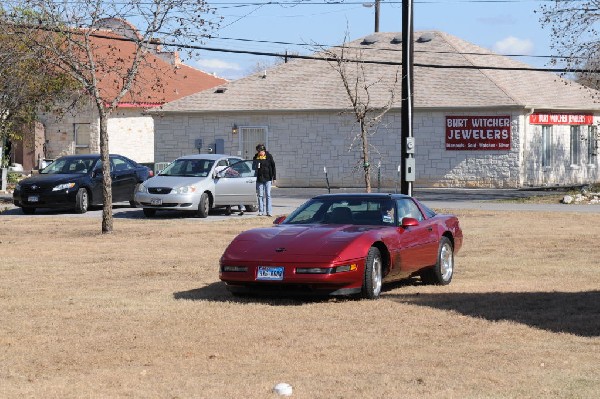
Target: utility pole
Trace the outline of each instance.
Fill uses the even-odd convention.
[[[380,7],[380,0],[375,0],[375,21],[374,32],[379,32],[379,25]]]
[[[412,0],[402,0],[402,82],[401,119],[401,170],[402,174],[401,183],[401,194],[412,195],[412,185],[415,180],[415,168],[413,126],[413,48],[414,41],[413,26],[413,4]]]

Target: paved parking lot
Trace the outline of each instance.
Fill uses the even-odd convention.
[[[530,211],[583,212],[600,213],[600,205],[535,204],[531,203],[506,202],[501,200],[524,198],[535,196],[560,194],[561,191],[497,189],[472,189],[416,188],[413,195],[432,208],[437,209],[468,209]],[[276,188],[272,190],[274,215],[288,214],[304,202],[316,195],[329,193],[327,189],[311,188]],[[94,217],[101,218],[102,210],[96,207],[84,214],[76,214],[69,211],[39,210],[32,216],[23,215],[20,209],[13,207],[10,194],[0,193],[0,215],[10,216],[37,217],[62,215],[70,217]],[[159,211],[154,218],[182,218],[209,221],[213,221],[240,218],[259,217],[256,212],[246,212],[242,217],[235,212],[230,216],[221,211],[214,211],[205,219],[196,218],[189,212],[179,212]],[[143,219],[145,216],[140,208],[131,208],[127,202],[113,205],[113,214],[115,218]],[[332,189],[330,193],[349,192],[360,192],[360,189]],[[394,192],[393,189],[385,192]]]

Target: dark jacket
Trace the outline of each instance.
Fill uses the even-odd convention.
[[[258,159],[258,153],[254,156],[253,161],[253,168],[256,172],[257,182],[262,183],[269,181],[276,180],[276,169],[274,160],[271,154],[267,151],[265,151],[266,159]]]

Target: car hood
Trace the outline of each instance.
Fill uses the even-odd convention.
[[[367,232],[377,228],[365,226],[335,225],[280,225],[275,227],[255,229],[244,232],[237,236],[227,249],[224,256],[236,259],[259,259],[263,261],[274,260],[283,255],[288,256],[319,257],[334,257],[356,240]]]
[[[210,177],[197,177],[175,176],[168,176],[158,175],[147,180],[143,183],[147,187],[175,187],[189,185],[199,185],[209,181]]]
[[[45,187],[58,184],[77,181],[87,176],[83,174],[38,174],[25,179],[21,180],[20,185],[23,186],[39,185],[41,187]]]

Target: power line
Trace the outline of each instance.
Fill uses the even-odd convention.
[[[198,50],[226,53],[255,55],[271,57],[294,59],[301,59],[321,61],[339,61],[334,57],[323,57],[311,55],[287,54],[272,52],[245,50],[237,50],[213,47],[195,45],[176,43],[164,43],[163,41],[162,45],[179,49]],[[494,70],[519,71],[544,72],[565,73],[600,73],[600,70],[557,68],[512,67],[468,65],[447,65],[420,63],[412,63],[416,67],[443,69]],[[348,59],[345,61],[367,64],[401,66],[402,62],[380,60]],[[134,38],[118,37],[96,33],[91,33],[90,36],[103,39],[107,39],[117,41],[123,41],[136,43],[137,42]],[[43,31],[60,33],[64,31],[58,28],[48,28],[41,26],[34,26],[15,24],[10,24],[16,28],[35,29]],[[83,32],[71,32],[72,34],[83,35]],[[450,53],[453,54],[464,54],[462,53]]]
[[[557,68],[511,67],[485,66],[469,65],[446,65],[418,63],[413,63],[414,67],[419,67],[441,69],[469,69],[473,70],[477,69],[488,70],[526,71],[544,72],[567,73],[589,72],[598,73],[598,70],[593,70]],[[305,55],[290,54],[286,54],[270,52],[243,50],[235,50],[219,48],[200,46],[181,45],[176,47],[199,50],[215,52],[256,55],[283,58],[303,59],[325,61],[337,61],[337,59],[332,57],[321,57]],[[396,66],[401,66],[402,62],[378,60],[348,60],[348,62],[357,62],[367,64],[387,65]],[[454,54],[464,54],[462,53],[451,53]]]
[[[283,45],[305,47],[314,47],[321,48],[325,47],[336,48],[341,48],[358,49],[370,51],[378,51],[401,52],[401,49],[385,48],[377,48],[359,47],[335,45],[330,45],[318,44],[285,42],[281,41],[275,41],[252,39],[241,38],[221,37],[209,35],[208,39],[226,40],[246,42]],[[502,54],[488,53],[466,52],[435,51],[427,50],[414,50],[415,53],[446,54],[474,55],[479,56],[504,57],[516,57],[539,58],[555,59],[574,58],[576,57],[568,57],[549,55],[538,55],[516,54]]]

